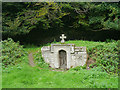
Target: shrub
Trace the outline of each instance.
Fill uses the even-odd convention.
[[[1,41],[2,45],[2,54],[1,59],[2,57],[1,61],[2,59],[2,65],[6,67],[6,66],[10,65],[14,65],[19,61],[21,61],[21,59],[19,59],[27,53],[23,50],[23,46],[19,45],[19,42],[15,42],[10,38],[6,39],[8,40]]]
[[[118,55],[118,51],[117,42],[116,41],[112,42],[111,42],[104,45],[98,45],[93,48],[91,49],[93,50],[90,50],[89,54],[92,54],[89,56],[92,56],[90,57],[96,61],[97,62],[89,66],[91,67],[98,66],[96,67],[101,67],[101,68],[103,71],[117,73],[118,71],[118,60],[119,62]]]
[[[49,68],[49,65],[46,63],[45,62],[43,58],[42,57],[41,51],[39,50],[38,52],[34,53],[34,58],[35,62],[37,65],[38,66],[41,68]]]

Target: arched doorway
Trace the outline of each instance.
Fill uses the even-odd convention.
[[[60,68],[64,69],[67,68],[67,57],[66,52],[67,51],[61,50],[59,52],[59,60]]]

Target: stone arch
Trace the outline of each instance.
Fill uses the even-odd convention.
[[[64,50],[59,50],[58,54],[59,52],[59,64],[60,68],[64,69],[67,68],[67,52]]]

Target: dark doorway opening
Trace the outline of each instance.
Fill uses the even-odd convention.
[[[67,58],[66,51],[62,50],[59,51],[59,56],[60,68],[62,69],[66,69],[67,67]]]

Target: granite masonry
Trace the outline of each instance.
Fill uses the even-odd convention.
[[[47,64],[48,62],[49,64],[52,68],[56,68],[67,69],[78,66],[83,66],[85,63],[86,65],[87,57],[86,47],[75,47],[75,45],[73,44],[65,44],[65,40],[64,40],[66,37],[66,35],[65,37],[63,33],[61,37],[59,38],[63,39],[61,40],[61,44],[51,44],[51,46],[45,46],[41,48],[42,56]]]

